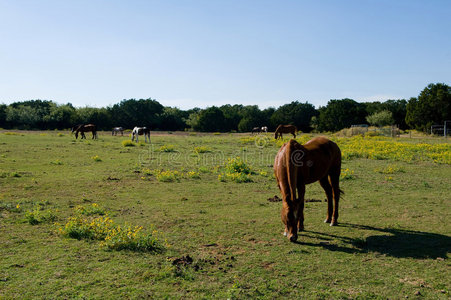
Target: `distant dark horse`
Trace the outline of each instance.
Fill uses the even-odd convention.
[[[81,126],[83,126],[83,124],[76,124],[78,125],[74,125],[72,128],[71,133],[73,133]],[[86,138],[84,132],[81,132],[81,138]]]
[[[144,135],[145,139],[145,142],[147,142],[147,137],[149,140],[149,144],[150,142],[150,129],[146,127],[134,127],[133,131],[132,132],[132,140],[133,142],[136,136],[136,142],[138,142],[138,136],[140,135]]]
[[[92,132],[92,139],[97,139],[97,134],[96,125],[92,124],[86,124],[88,125],[80,124],[82,125],[77,125],[72,128],[72,132],[76,131],[75,132],[75,136],[77,140],[79,131],[81,134],[81,139],[86,139],[85,132]]]
[[[259,127],[254,127],[251,132],[252,134],[256,133],[260,133],[261,132],[261,128]]]
[[[276,130],[275,133],[275,139],[278,139],[278,137],[283,138],[282,133],[291,133],[295,139],[296,137],[297,127],[293,125],[279,125]]]
[[[123,137],[123,131],[124,131],[123,127],[114,127],[112,130],[112,135],[117,135],[118,133],[119,131]]]

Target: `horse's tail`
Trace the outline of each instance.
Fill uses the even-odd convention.
[[[294,152],[293,150],[294,146],[294,140],[290,140],[288,144],[287,145],[286,161],[285,161],[287,168],[287,176],[291,197],[291,201],[294,203],[296,199],[297,176],[297,174],[293,158]]]

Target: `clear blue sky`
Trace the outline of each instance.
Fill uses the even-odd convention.
[[[166,106],[176,106],[183,109],[226,104],[257,104],[262,108],[270,106],[276,107],[295,100],[312,103],[316,106],[326,105],[329,99],[351,98],[357,101],[382,101],[393,99],[416,97],[427,84],[440,82],[451,84],[451,0],[325,0],[315,1],[185,0],[138,1],[100,0],[42,0],[38,1],[0,0],[0,103],[37,99],[100,107],[117,103],[123,99],[153,98]]]

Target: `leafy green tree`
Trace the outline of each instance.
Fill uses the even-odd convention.
[[[366,123],[365,119],[366,115],[365,105],[357,102],[351,99],[346,98],[341,100],[330,100],[325,108],[319,108],[318,129],[320,131],[338,131],[344,128],[348,128],[354,124],[361,124]]]
[[[196,108],[189,111],[188,110],[189,115],[187,119],[186,118],[186,123],[192,130],[199,131],[199,121],[201,110],[200,108]]]
[[[384,111],[377,112],[373,114],[366,117],[366,120],[372,125],[383,127],[384,126],[393,125],[394,121],[392,112],[391,112],[387,110],[382,110]]]
[[[407,104],[406,123],[413,128],[424,131],[426,131],[434,124],[443,124],[445,120],[451,120],[451,87],[443,83],[439,83],[435,84],[429,84],[420,94],[417,98],[411,98]]]
[[[170,107],[164,107],[163,112],[161,116],[161,120],[160,129],[163,130],[169,130],[174,131],[179,130],[183,130],[185,129],[187,125],[185,121],[188,117],[188,113],[179,109],[175,107],[174,108]]]
[[[268,127],[268,130],[272,131],[276,129],[277,126],[274,124],[272,124],[271,119],[272,115],[275,113],[276,109],[272,107],[271,107],[264,109],[262,112],[263,116],[262,127],[264,126]]]
[[[304,132],[309,132],[313,129],[310,125],[312,117],[318,115],[318,113],[314,106],[308,102],[304,103],[299,103],[298,101],[294,101],[289,104],[284,105],[279,107],[272,115],[270,119],[272,127],[276,127],[281,124],[289,125],[294,125],[300,130]]]
[[[8,124],[6,120],[6,114],[7,108],[8,106],[4,104],[0,104],[0,128],[8,128]]]
[[[255,127],[262,127],[265,121],[264,115],[257,105],[253,105],[251,106],[244,106],[240,113],[241,117],[240,123],[239,121],[238,126],[238,130],[241,132],[249,132]]]
[[[44,117],[44,121],[45,120],[49,129],[55,129],[53,128],[62,129],[70,128],[76,123],[77,113],[76,109],[69,103],[65,105],[56,105],[51,107],[49,114]]]
[[[198,130],[206,132],[221,131],[225,131],[225,118],[223,112],[217,106],[212,106],[200,112],[198,120],[197,125]]]
[[[6,118],[8,123],[13,127],[24,129],[48,129],[48,125],[46,120],[46,116],[50,113],[51,109],[57,105],[54,102],[46,100],[30,100],[26,101],[20,102],[15,102],[9,105],[6,112]]]
[[[407,129],[408,127],[405,121],[406,113],[407,101],[403,99],[398,100],[388,100],[384,102],[372,102],[364,103],[366,109],[367,115],[372,115],[375,113],[380,112],[386,110],[392,113],[393,120],[393,124],[397,124],[401,129]]]
[[[36,108],[29,106],[23,105],[18,106],[9,106],[6,111],[6,120],[13,125],[11,126],[23,129],[30,129],[37,128],[39,123],[41,122],[41,118]]]
[[[244,108],[243,105],[231,105],[227,104],[220,107],[224,115],[225,121],[224,127],[224,131],[230,131],[234,130],[237,131],[238,129],[238,125],[242,117],[241,113]]]
[[[146,126],[153,129],[160,128],[161,122],[161,118],[164,108],[158,101],[148,98],[150,99],[142,99],[136,100],[134,99],[124,100],[119,103],[114,105],[108,109],[114,122],[111,126],[121,126],[127,128],[132,128],[136,126]]]

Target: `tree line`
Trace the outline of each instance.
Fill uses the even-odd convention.
[[[442,124],[446,120],[451,120],[451,87],[442,83],[428,85],[418,96],[408,99],[388,100],[384,102],[366,102],[360,103],[351,99],[332,99],[324,106],[317,108],[307,102],[294,101],[276,108],[270,107],[262,110],[256,105],[232,105],[214,106],[203,109],[197,108],[182,110],[175,107],[165,107],[156,100],[152,99],[127,99],[111,106],[99,108],[89,107],[76,108],[71,103],[63,104],[58,104],[50,100],[32,100],[8,104],[0,104],[0,127],[8,129],[38,129],[42,130],[70,128],[76,124],[95,123],[100,130],[109,130],[113,127],[118,126],[129,128],[136,126],[146,126],[154,130],[172,131],[185,130],[191,130],[209,132],[249,132],[255,127],[267,126],[270,130],[274,130],[280,124],[291,124],[296,126],[303,132],[309,132],[313,130],[323,132],[328,131],[335,132],[355,124],[367,124],[380,126],[397,124],[401,129],[414,129],[425,131],[433,124]]]

